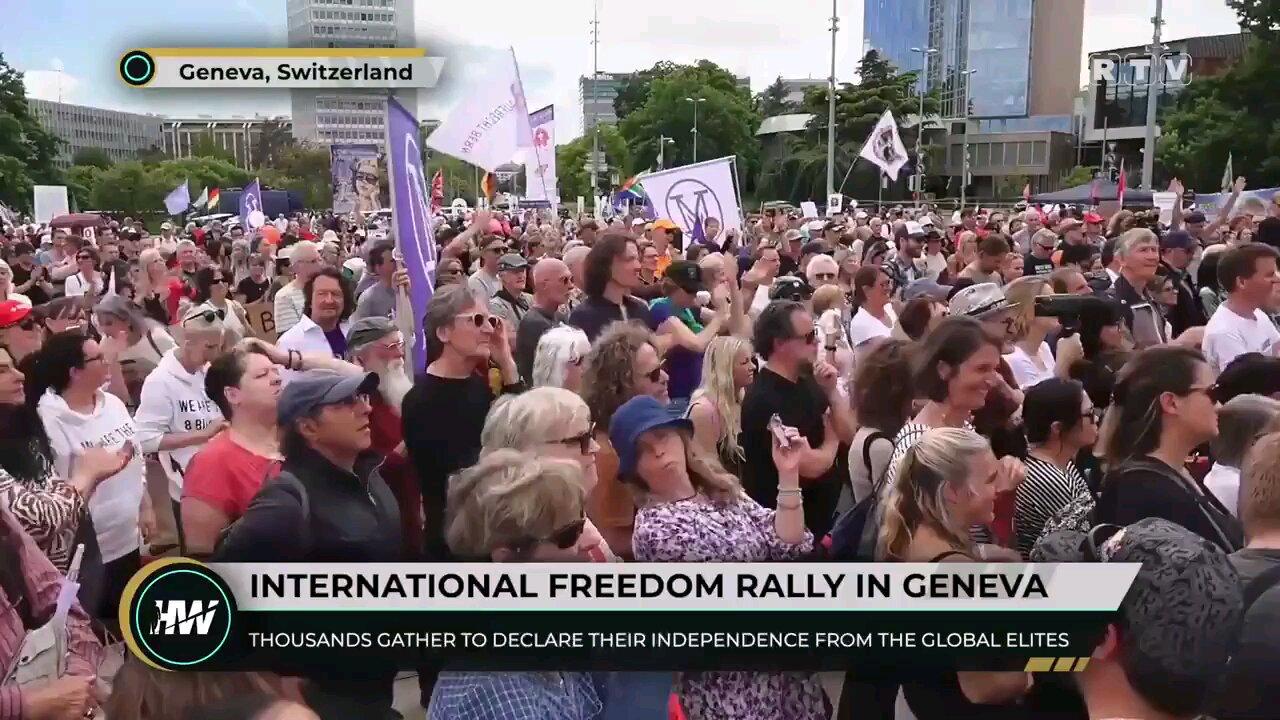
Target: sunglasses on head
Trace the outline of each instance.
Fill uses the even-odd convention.
[[[487,322],[492,329],[497,329],[499,321],[497,316],[481,313],[477,313],[470,315],[461,315],[460,318],[469,318],[476,328],[482,328]]]
[[[587,518],[583,517],[554,531],[548,536],[544,538],[527,538],[519,540],[511,544],[512,548],[518,550],[528,550],[543,542],[551,543],[561,550],[566,550],[573,547],[579,540],[584,530]]]
[[[184,325],[189,322],[198,319],[202,319],[206,322],[211,323],[215,321],[219,321],[224,320],[226,316],[226,311],[219,309],[209,309],[205,310],[199,311],[190,314],[182,320]]]
[[[595,430],[595,424],[591,423],[585,433],[571,437],[556,441],[557,444],[572,445],[577,444],[582,455],[586,455],[590,453]]]

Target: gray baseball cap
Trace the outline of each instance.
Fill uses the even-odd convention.
[[[354,322],[349,329],[347,334],[348,354],[353,356],[366,346],[383,338],[398,330],[394,322],[388,318],[382,317],[367,317]]]
[[[371,393],[377,389],[379,380],[375,373],[355,374],[345,374],[324,370],[312,370],[298,375],[284,386],[277,404],[277,422],[282,427],[286,427],[320,407],[344,402],[358,395]]]

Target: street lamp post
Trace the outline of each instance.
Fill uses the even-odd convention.
[[[977,72],[977,68],[967,70],[962,73],[965,82],[964,107],[964,129],[962,151],[962,166],[960,196],[960,205],[963,210],[967,199],[967,184],[969,180],[969,149],[968,128],[970,101],[969,90],[972,76]]]
[[[695,98],[686,96],[685,100],[693,104],[693,126],[692,130],[693,140],[693,153],[692,162],[697,163],[698,126],[698,104],[706,101],[706,98],[700,97]]]
[[[939,53],[936,48],[927,48],[911,47],[910,51],[921,54],[922,58],[921,83],[918,89],[920,100],[918,122],[918,130],[915,149],[916,155],[915,180],[915,205],[919,207],[922,196],[922,141],[924,126],[925,80],[929,56]]]
[[[828,115],[826,192],[829,198],[835,191],[834,181],[835,143],[836,69],[836,58],[838,23],[838,9],[837,0],[832,0],[831,33],[831,71],[828,83]]]
[[[665,168],[665,146],[669,144],[674,144],[675,139],[661,134],[658,141],[658,155],[657,159],[660,170]]]
[[[1156,116],[1158,108],[1157,84],[1156,83],[1160,60],[1164,47],[1161,42],[1161,33],[1163,22],[1163,0],[1156,0],[1156,8],[1155,15],[1152,19],[1153,27],[1153,37],[1150,49],[1150,63],[1147,73],[1147,113],[1145,129],[1145,136],[1142,172],[1142,188],[1149,190],[1153,190],[1153,175],[1155,155],[1155,136]]]

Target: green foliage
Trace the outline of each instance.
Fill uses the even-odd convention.
[[[132,215],[154,212],[163,206],[163,198],[174,186],[166,185],[155,169],[136,161],[118,163],[100,174],[90,193],[90,206],[96,209],[118,211]]]
[[[0,201],[13,208],[27,210],[31,209],[32,187],[37,184],[61,184],[62,174],[54,163],[62,141],[44,129],[38,122],[27,104],[22,74],[7,64],[0,52]]]
[[[778,76],[775,81],[756,96],[754,101],[757,112],[764,118],[770,117],[782,114],[797,112],[799,108],[797,104],[788,102],[787,98],[788,92],[783,83],[782,77]]]
[[[191,156],[202,157],[224,160],[231,163],[235,162],[234,154],[217,144],[211,133],[201,133],[194,136],[191,145]]]
[[[994,187],[995,198],[1001,201],[1019,199],[1023,198],[1023,192],[1030,180],[1029,176],[1023,175],[1009,175],[1005,176],[997,176],[995,180]]]
[[[571,201],[580,195],[589,200],[591,196],[590,174],[585,168],[594,141],[590,132],[556,148],[557,170],[560,198],[564,201]],[[632,159],[633,146],[628,143],[617,127],[601,123],[599,127],[600,148],[609,167],[608,171],[600,174],[597,190],[603,195],[610,191],[610,174],[616,174],[625,179],[636,172]]]
[[[92,198],[92,192],[98,185],[102,175],[107,171],[103,168],[95,165],[81,165],[77,164],[70,167],[65,174],[66,185],[75,205],[82,209],[89,209],[93,207]]]
[[[838,191],[846,170],[850,174],[842,189],[845,194],[864,198],[877,196],[879,173],[876,167],[857,158],[861,147],[885,110],[891,110],[899,126],[899,133],[910,154],[914,149],[914,127],[909,131],[901,126],[902,119],[919,114],[919,96],[915,94],[916,73],[900,73],[873,49],[858,63],[859,84],[843,83],[836,89],[836,183]],[[800,135],[786,138],[786,151],[762,164],[756,191],[763,198],[796,202],[825,198],[828,107],[828,88],[809,88],[806,94],[803,111],[813,114],[808,128]],[[937,98],[925,96],[925,113],[937,112]],[[925,147],[926,158],[930,151]]]
[[[754,135],[762,120],[748,91],[738,86],[732,73],[704,59],[694,66],[682,66],[667,76],[652,80],[645,104],[621,121],[619,130],[631,152],[635,164],[627,170],[636,171],[650,168],[656,161],[659,137],[664,135],[676,139],[665,151],[665,160],[668,167],[692,162],[694,106],[687,98],[705,98],[704,102],[697,103],[698,125],[698,161],[736,154],[740,172],[749,177],[758,162],[759,146]]]
[[[1226,5],[1235,11],[1239,17],[1242,30],[1247,30],[1262,41],[1273,44],[1280,43],[1280,0],[1226,0]]]
[[[278,119],[269,119],[264,122],[253,149],[253,168],[278,166],[281,162],[286,149],[295,145],[295,140],[289,127]]]
[[[647,101],[652,81],[656,78],[668,76],[682,66],[669,61],[659,61],[648,69],[639,71],[633,74],[622,87],[614,100],[614,111],[620,121],[644,105]]]
[[[1094,178],[1095,167],[1075,166],[1060,180],[1061,187],[1066,188],[1074,187],[1091,182]]]
[[[71,160],[73,165],[82,166],[91,166],[103,169],[109,168],[112,164],[112,160],[104,149],[97,147],[85,147],[76,151],[72,156]]]
[[[479,190],[479,183],[485,172],[473,165],[455,157],[431,150],[424,145],[424,171],[429,190],[430,183],[436,172],[440,171],[442,175],[444,200],[446,204],[459,197],[466,199],[471,206],[475,206]]]
[[[331,159],[329,150],[322,146],[306,144],[290,144],[278,150],[278,154],[272,166],[262,168],[258,175],[265,187],[283,190],[292,190],[300,194],[305,205],[311,208],[329,207],[332,203],[332,191],[330,171]]]

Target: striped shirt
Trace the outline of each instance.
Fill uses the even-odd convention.
[[[7,557],[17,557],[24,583],[18,602],[27,602],[32,616],[39,619],[52,616],[62,576],[7,509],[0,507],[0,522],[5,526],[0,541],[9,545],[0,552],[0,560],[7,562]],[[67,621],[67,675],[95,676],[102,657],[102,647],[91,631],[89,618],[76,601],[72,606]],[[6,592],[0,591],[0,668],[9,668],[22,647],[26,634],[21,612]],[[22,690],[15,685],[3,684],[0,688],[0,720],[20,720],[23,716]]]
[[[1065,471],[1054,464],[1029,454],[1025,459],[1026,477],[1017,489],[1014,519],[1017,549],[1027,557],[1049,518],[1075,499],[1089,495],[1088,487],[1083,477],[1074,464],[1069,462]]]

